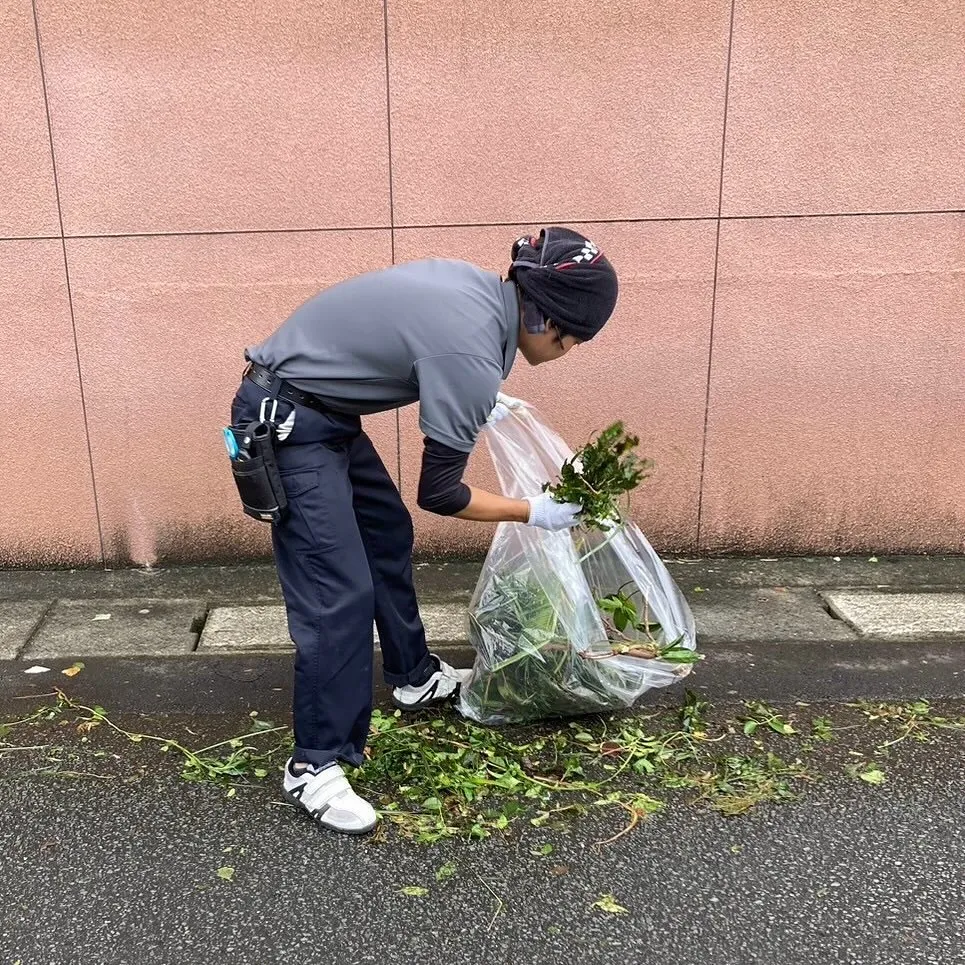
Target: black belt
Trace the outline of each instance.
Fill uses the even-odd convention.
[[[298,389],[290,383],[279,377],[266,368],[254,362],[250,362],[243,376],[268,392],[271,396],[314,409],[320,412],[326,412],[331,411],[315,396]]]

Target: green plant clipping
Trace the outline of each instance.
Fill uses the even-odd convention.
[[[585,527],[607,531],[622,517],[621,506],[626,503],[628,495],[652,472],[652,462],[639,458],[634,451],[639,444],[639,438],[626,433],[623,422],[615,422],[562,465],[559,483],[543,486],[557,501],[563,503],[578,503],[583,506],[582,523]]]
[[[647,659],[658,659],[677,664],[693,664],[704,657],[696,651],[681,645],[683,638],[679,637],[671,641],[659,640],[656,635],[662,632],[662,626],[648,617],[641,617],[632,598],[622,592],[597,599],[597,607],[610,618],[605,622],[608,640],[614,652]]]
[[[603,894],[597,901],[593,903],[593,907],[609,914],[626,914],[628,909],[618,903],[613,894]]]
[[[425,887],[417,886],[405,886],[399,889],[399,894],[408,897],[422,897],[428,894],[430,892]]]
[[[448,839],[475,840],[507,832],[535,860],[549,865],[567,839],[553,836],[578,820],[598,825],[602,835],[611,834],[615,818],[626,825],[597,844],[609,845],[664,808],[670,818],[682,808],[701,806],[733,820],[761,806],[791,803],[822,782],[854,782],[871,794],[883,794],[900,777],[903,763],[919,766],[918,743],[946,743],[953,756],[965,733],[965,717],[953,716],[923,701],[894,704],[864,702],[823,708],[821,717],[805,703],[776,707],[756,701],[715,708],[690,691],[675,708],[650,707],[645,713],[591,717],[552,726],[495,729],[477,726],[447,710],[412,718],[374,711],[364,766],[352,780],[378,810],[389,832],[428,843]],[[252,732],[248,720],[231,738],[189,750],[170,734],[143,734],[128,730],[99,706],[82,705],[58,690],[56,702],[0,721],[0,751],[20,748],[41,771],[85,781],[102,777],[94,771],[112,759],[125,777],[153,754],[156,767],[176,775],[183,759],[194,763],[188,779],[228,788],[251,801],[266,799],[253,760],[262,761],[269,772],[278,772],[291,752],[292,730]],[[471,866],[459,867],[445,854],[406,898],[443,890],[454,876],[472,877]],[[211,871],[230,888],[240,882],[234,867],[224,865]],[[246,771],[226,776],[224,765],[236,772],[239,741],[250,755]],[[226,844],[219,860],[247,853],[241,844]],[[62,770],[74,756],[86,763],[84,772]],[[131,760],[113,742],[117,737],[130,746]],[[818,731],[834,734],[834,745],[814,737]],[[743,733],[750,720],[759,722],[752,736]],[[542,829],[534,839],[523,837],[530,827]],[[394,893],[402,883],[386,883]]]

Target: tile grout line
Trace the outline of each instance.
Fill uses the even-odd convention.
[[[725,78],[718,204],[716,226],[715,251],[709,340],[701,459],[698,486],[698,501],[695,551],[699,554],[701,549],[705,468],[706,461],[714,343],[718,278],[722,204],[725,168],[728,101],[736,0],[731,0],[730,20]]]
[[[396,262],[394,204],[392,127],[389,51],[388,0],[383,0],[384,51],[385,63],[385,77],[387,132],[390,240],[391,262],[394,266]],[[396,435],[396,482],[400,497],[402,492],[401,449],[401,423],[399,410],[395,409]]]
[[[388,170],[390,245],[391,251],[391,263],[395,265],[395,232],[394,209],[393,158],[391,122],[391,103],[390,80],[389,53],[388,12],[387,8],[388,0],[383,0],[384,51],[387,130]]]
[[[394,249],[394,234],[398,232],[433,229],[463,228],[516,227],[526,223],[522,221],[502,222],[459,222],[398,225],[352,225],[328,227],[244,229],[217,229],[202,231],[125,232],[92,234],[9,236],[0,236],[0,243],[67,239],[74,240],[103,240],[137,238],[211,237],[283,234],[309,234],[335,232],[374,232],[390,230]],[[536,219],[541,223],[568,223],[593,225],[671,224],[713,222],[892,217],[915,217],[965,214],[965,209],[958,208],[896,211],[824,212],[742,215],[659,217],[625,218],[550,218]]]
[[[39,24],[36,5],[36,0],[31,0],[39,65],[43,92],[54,183],[66,284],[79,387],[82,415],[84,424],[95,514],[101,557],[101,565],[105,567],[107,563],[92,450],[82,370],[80,361],[66,243],[54,145]]]

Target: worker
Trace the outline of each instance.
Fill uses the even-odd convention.
[[[283,795],[325,827],[350,834],[367,834],[378,820],[373,807],[353,790],[342,767],[362,765],[372,709],[373,620],[378,628],[385,680],[399,709],[410,711],[455,698],[470,672],[453,668],[428,650],[412,576],[413,527],[409,511],[361,424],[361,417],[418,402],[424,445],[417,501],[421,508],[440,515],[487,522],[507,521],[560,532],[577,524],[581,506],[556,502],[545,492],[518,501],[465,485],[463,476],[470,453],[519,352],[531,366],[557,360],[598,333],[615,308],[618,289],[616,273],[599,248],[581,234],[563,227],[551,227],[515,241],[506,278],[461,260],[423,259],[356,276],[326,289],[300,306],[271,336],[246,350],[247,367],[232,406],[231,434],[243,451],[231,462],[246,511],[257,518],[270,519],[273,551],[296,652],[293,695],[294,751],[284,770]],[[260,457],[249,446],[261,435]],[[251,506],[263,497],[276,505]]]

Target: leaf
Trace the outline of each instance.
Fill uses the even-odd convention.
[[[218,877],[229,882],[233,881],[235,870],[233,867],[224,866],[217,869],[217,873]]]
[[[255,768],[254,772],[254,776],[259,779],[264,778],[268,775],[267,769],[261,768]]]
[[[85,663],[77,661],[71,667],[61,670],[62,674],[72,678],[81,672],[85,667]]]
[[[437,881],[442,882],[447,880],[454,876],[457,872],[457,867],[451,863],[447,863],[438,869],[435,876]]]
[[[593,903],[593,906],[607,913],[614,914],[624,914],[629,910],[618,904],[613,894],[603,894],[597,901]]]
[[[700,654],[693,650],[683,647],[672,645],[659,649],[656,655],[657,659],[672,663],[681,664],[694,664],[704,659],[704,654]]]
[[[419,886],[406,886],[399,889],[399,894],[409,897],[422,897],[429,893],[427,888]]]
[[[744,725],[743,732],[745,735],[749,736],[753,735],[759,725],[759,722],[755,720],[747,720]]]
[[[554,849],[554,845],[546,843],[540,846],[540,847],[532,849],[530,853],[534,856],[543,857],[547,856],[553,853]]]
[[[779,734],[785,736],[789,736],[796,733],[795,729],[789,724],[779,718],[772,718],[767,722],[770,729]]]
[[[867,783],[874,785],[880,785],[886,782],[886,775],[879,769],[873,768],[859,774],[858,776]]]

